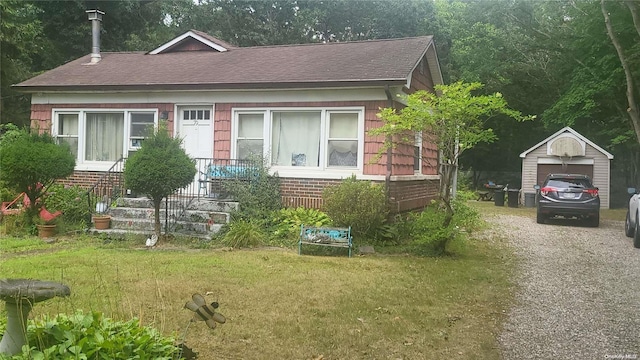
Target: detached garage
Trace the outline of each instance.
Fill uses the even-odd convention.
[[[533,186],[537,184],[541,185],[547,175],[551,173],[562,173],[585,174],[592,178],[594,186],[598,187],[601,201],[601,208],[609,208],[610,198],[610,162],[614,156],[569,127],[565,127],[519,155],[523,159],[522,168],[522,191],[526,194],[535,192]]]

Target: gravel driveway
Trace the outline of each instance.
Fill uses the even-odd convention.
[[[603,220],[599,228],[589,228],[570,221],[554,221],[550,224],[540,225],[530,218],[515,216],[497,215],[486,220],[499,225],[495,228],[504,231],[520,260],[516,274],[517,289],[513,308],[509,310],[499,342],[505,360],[527,359],[640,359],[640,250],[634,249],[630,238],[625,237],[623,230],[624,222]]]

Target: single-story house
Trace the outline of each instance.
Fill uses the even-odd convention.
[[[270,160],[271,170],[279,174],[284,204],[288,206],[320,207],[323,188],[355,174],[357,178],[389,184],[390,199],[396,211],[404,211],[422,207],[435,197],[439,188],[437,147],[426,134],[415,134],[415,144],[401,146],[375,160],[384,138],[369,135],[367,131],[382,124],[376,114],[384,107],[403,107],[400,95],[423,89],[433,91],[435,85],[443,83],[432,36],[352,42],[274,46],[237,47],[200,31],[191,30],[148,52],[100,52],[99,29],[102,12],[94,15],[92,53],[13,86],[31,96],[31,126],[50,133],[59,140],[69,143],[77,157],[76,171],[66,182],[89,187],[117,161],[140,147],[146,125],[166,121],[171,132],[184,139],[184,148],[191,157],[199,159],[243,159],[252,154],[259,154]],[[423,156],[418,161],[413,155],[418,153]]]
[[[610,162],[614,156],[571,128],[566,126],[519,155],[522,159],[522,189],[525,194],[535,192],[534,185],[541,185],[548,174],[555,173],[568,173],[588,175],[592,179],[593,185],[599,188],[599,195],[601,199],[601,208],[609,208],[610,200]]]

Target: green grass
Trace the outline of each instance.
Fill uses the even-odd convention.
[[[183,308],[193,293],[207,294],[207,300],[220,302],[219,311],[227,317],[227,323],[212,331],[202,323],[191,324],[186,337],[187,345],[198,351],[203,359],[314,359],[322,355],[324,359],[500,359],[496,340],[503,314],[511,300],[510,270],[513,265],[512,258],[502,239],[472,239],[457,255],[437,258],[418,257],[407,255],[354,257],[350,259],[345,256],[300,256],[293,250],[252,250],[228,251],[171,246],[148,250],[135,241],[105,244],[100,238],[85,237],[61,238],[56,244],[45,244],[34,238],[16,239],[0,237],[0,275],[9,278],[30,278],[59,281],[71,286],[72,295],[65,299],[53,299],[35,306],[31,315],[73,313],[76,309],[103,311],[107,316],[123,320],[138,317],[143,325],[152,325],[167,335],[181,336],[193,313]]]

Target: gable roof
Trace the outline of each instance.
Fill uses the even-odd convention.
[[[607,156],[610,160],[614,158],[614,156],[597,145],[568,126],[563,128],[532,147],[520,154],[520,158],[525,158],[527,154],[533,151],[554,138],[566,132],[570,133],[591,146],[603,154]]]
[[[427,55],[429,69],[436,84],[442,83],[442,78],[434,49],[432,36],[425,36],[409,38],[321,44],[245,47],[234,47],[209,35],[195,31],[190,31],[150,52],[103,52],[101,61],[90,65],[90,54],[13,86],[25,92],[48,91],[81,91],[193,89],[212,89],[302,87],[366,86],[377,85],[404,85],[423,56]],[[195,39],[217,51],[169,51],[186,39]]]
[[[147,53],[153,55],[168,52],[172,49],[187,41],[188,39],[192,39],[201,43],[216,51],[221,52],[227,51],[230,49],[234,48],[234,46],[203,32],[195,30],[191,30],[186,33],[177,37],[172,40]]]

